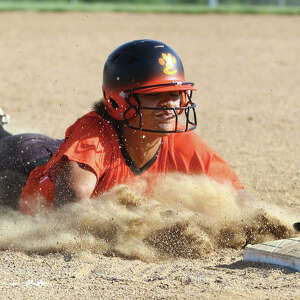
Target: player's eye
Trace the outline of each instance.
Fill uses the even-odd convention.
[[[171,95],[170,96],[175,98],[178,97],[179,97],[179,92],[173,92],[169,94]]]

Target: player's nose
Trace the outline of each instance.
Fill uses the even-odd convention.
[[[175,107],[176,106],[176,102],[180,99],[179,94],[171,93],[164,93],[162,96],[160,103],[161,106],[171,107]]]

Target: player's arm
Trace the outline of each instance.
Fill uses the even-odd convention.
[[[97,178],[93,171],[87,166],[74,161],[70,161],[65,156],[63,165],[60,170],[60,172],[56,181],[56,185],[54,195],[54,206],[58,207],[66,204],[70,202],[74,202],[79,201],[90,198],[95,188],[97,182]]]

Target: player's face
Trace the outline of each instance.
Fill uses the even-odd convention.
[[[142,114],[142,127],[148,129],[163,131],[171,131],[175,129],[176,116],[173,110],[153,110],[143,109],[143,107],[162,108],[164,107],[169,108],[180,107],[180,93],[177,91],[170,91],[172,92],[167,92],[151,94],[140,94],[139,97],[142,109],[141,108]]]

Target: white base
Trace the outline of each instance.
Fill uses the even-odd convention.
[[[243,259],[246,261],[266,263],[279,265],[281,266],[288,267],[300,272],[300,238],[292,238],[288,239],[266,242],[261,244],[251,245],[246,246]]]

